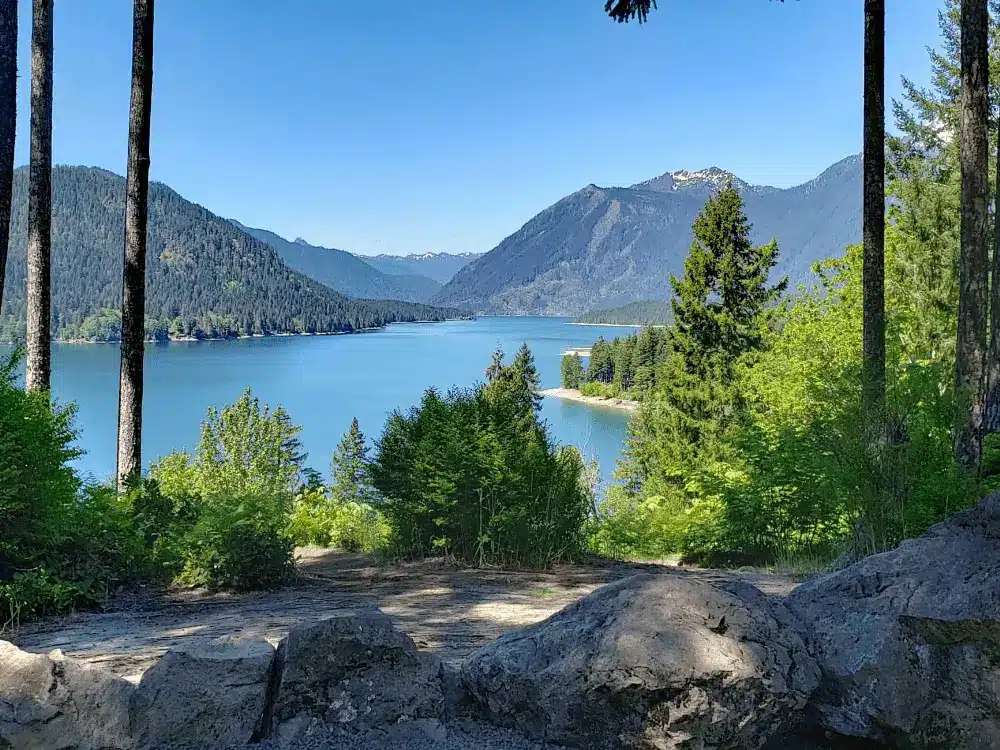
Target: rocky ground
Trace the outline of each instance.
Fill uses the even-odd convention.
[[[0,635],[25,650],[42,653],[57,648],[81,662],[100,665],[134,682],[170,647],[230,635],[262,636],[274,644],[295,624],[317,620],[351,608],[378,606],[422,649],[437,653],[446,661],[455,661],[510,629],[537,622],[602,585],[641,572],[677,571],[669,566],[616,564],[564,565],[542,572],[469,569],[437,560],[382,567],[369,555],[305,548],[297,551],[300,582],[275,592],[241,595],[213,595],[203,591],[168,591],[116,597],[110,611],[47,619]],[[787,594],[796,584],[790,578],[759,573],[739,574],[766,593]],[[710,580],[720,577],[718,572],[690,569],[686,574]]]

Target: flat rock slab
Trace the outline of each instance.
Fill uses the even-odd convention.
[[[720,576],[714,583],[692,575],[640,575],[608,585],[542,622],[505,635],[472,654],[462,666],[462,677],[470,692],[495,722],[520,729],[537,738],[581,748],[759,748],[789,717],[801,710],[819,681],[819,669],[807,649],[801,625],[779,600],[768,598],[750,584]]]

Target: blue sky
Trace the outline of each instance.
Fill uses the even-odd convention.
[[[626,185],[681,168],[724,167],[750,182],[786,186],[807,181],[838,159],[861,150],[862,0],[662,0],[646,26],[613,24],[602,12],[603,0],[428,0],[159,0],[157,5],[151,175],[218,214],[318,244],[364,253],[487,251],[546,206],[587,184]],[[125,172],[131,31],[131,0],[55,0],[54,157],[57,163],[94,165]],[[888,0],[887,95],[898,96],[901,73],[925,83],[929,73],[925,47],[937,44],[937,0]],[[17,163],[27,162],[29,0],[20,1],[20,69]]]

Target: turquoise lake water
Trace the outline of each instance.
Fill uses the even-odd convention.
[[[545,388],[559,386],[561,352],[569,347],[590,345],[600,334],[609,339],[629,332],[626,328],[568,325],[569,318],[487,317],[472,321],[393,325],[383,330],[352,335],[267,338],[151,345],[147,348],[143,427],[144,464],[175,449],[192,448],[198,440],[200,423],[209,406],[221,406],[236,400],[248,386],[267,404],[281,404],[302,428],[302,445],[308,453],[307,464],[327,475],[332,451],[355,415],[368,438],[378,438],[388,412],[416,404],[427,387],[468,386],[481,379],[494,349],[500,346],[510,358],[523,341],[532,349]],[[84,473],[103,480],[114,472],[119,351],[117,346],[61,344],[53,352],[53,392],[58,401],[74,401],[78,407],[79,445],[87,452],[77,463]],[[605,482],[610,478],[625,438],[628,413],[546,398],[542,412],[556,441],[579,446],[587,457],[597,457]]]

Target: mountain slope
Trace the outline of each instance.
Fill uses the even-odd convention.
[[[406,256],[397,256],[382,254],[374,256],[360,256],[365,262],[386,274],[401,275],[417,274],[428,277],[442,284],[446,284],[461,268],[482,255],[468,252],[459,254],[437,253],[411,254]]]
[[[666,298],[669,294],[669,273],[680,274],[691,240],[691,225],[709,195],[731,179],[743,195],[755,242],[763,243],[776,236],[780,249],[779,272],[788,274],[793,281],[804,278],[813,261],[843,252],[844,246],[861,241],[861,161],[858,155],[842,160],[808,183],[787,189],[750,185],[717,168],[696,172],[672,172],[628,188],[601,188],[592,184],[566,197],[537,215],[490,252],[467,265],[433,298],[433,302],[504,314],[546,314],[575,315],[599,307],[609,307],[643,299]]]
[[[234,221],[239,228],[276,249],[286,264],[295,270],[347,296],[365,299],[395,299],[418,302],[426,301],[441,289],[441,283],[427,277],[416,274],[396,275],[383,272],[361,258],[343,250],[314,246],[299,238],[293,242],[267,230],[248,227]]]
[[[378,326],[396,320],[439,319],[450,315],[447,311],[401,302],[353,301],[288,268],[274,249],[200,206],[191,203],[163,184],[150,184],[146,308],[150,328],[157,328],[158,335],[209,337],[254,333],[331,332]],[[102,169],[60,166],[53,171],[53,213],[52,220],[54,333],[63,338],[92,337],[115,338],[115,308],[120,308],[124,222],[125,178]],[[23,329],[28,172],[25,167],[15,172],[11,234],[2,326],[10,333]]]

